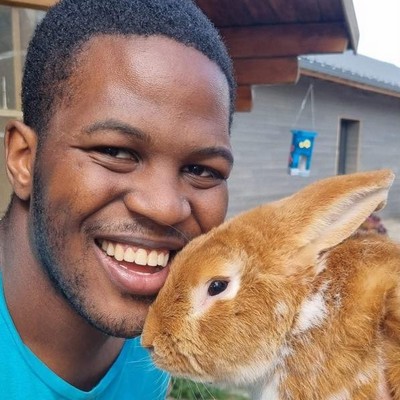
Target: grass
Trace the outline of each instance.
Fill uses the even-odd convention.
[[[248,400],[248,398],[243,395],[239,394],[235,391],[226,390],[212,386],[196,383],[189,380],[178,378],[172,378],[172,388],[169,399],[190,400],[207,400],[211,399],[220,400]]]

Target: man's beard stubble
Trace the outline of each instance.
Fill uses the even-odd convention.
[[[144,321],[140,318],[134,323],[134,313],[129,317],[125,317],[118,320],[111,315],[103,315],[98,311],[94,300],[90,300],[86,294],[88,283],[88,277],[82,272],[78,273],[74,265],[63,265],[65,244],[68,240],[68,235],[62,224],[56,223],[68,219],[68,210],[55,209],[52,205],[45,200],[44,188],[38,166],[36,161],[33,185],[33,191],[31,199],[31,216],[29,232],[31,247],[43,271],[49,279],[56,293],[62,296],[73,310],[92,326],[107,335],[116,337],[131,338],[140,335]],[[83,253],[81,258],[75,261],[75,265],[79,264],[83,266],[87,265]],[[151,303],[154,299],[136,298],[142,303]],[[68,276],[67,269],[71,271],[73,276]],[[89,249],[89,242],[85,244]],[[59,217],[57,221],[55,213]],[[60,219],[60,215],[65,217]]]

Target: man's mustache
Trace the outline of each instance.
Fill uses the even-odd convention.
[[[178,239],[186,244],[188,242],[196,236],[189,232],[185,232],[171,225],[161,225],[148,220],[147,218],[142,218],[138,217],[135,221],[127,221],[100,223],[95,223],[84,227],[84,233],[91,235],[107,234],[114,233],[134,236],[139,234],[143,236],[154,236],[168,238]]]

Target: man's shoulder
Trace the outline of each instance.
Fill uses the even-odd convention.
[[[23,398],[28,400],[40,398],[42,400],[63,399],[96,399],[107,400],[111,399],[126,400],[134,398],[138,400],[148,400],[165,399],[169,380],[168,374],[156,368],[153,364],[147,351],[140,346],[140,339],[127,340],[120,355],[114,364],[99,384],[89,392],[80,391],[58,377],[37,359],[33,358],[26,358],[12,340],[7,343],[0,339],[0,386],[8,396],[12,394],[11,398]],[[0,393],[0,400],[10,399]],[[4,327],[0,327],[1,332]]]

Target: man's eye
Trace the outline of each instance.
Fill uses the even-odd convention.
[[[115,158],[122,159],[128,159],[126,160],[133,159],[137,159],[137,157],[129,151],[125,149],[116,147],[103,147],[96,150],[99,151],[99,152]]]
[[[184,172],[200,177],[205,178],[224,179],[224,178],[220,172],[219,174],[219,172],[204,166],[200,165],[189,165],[184,168]]]

